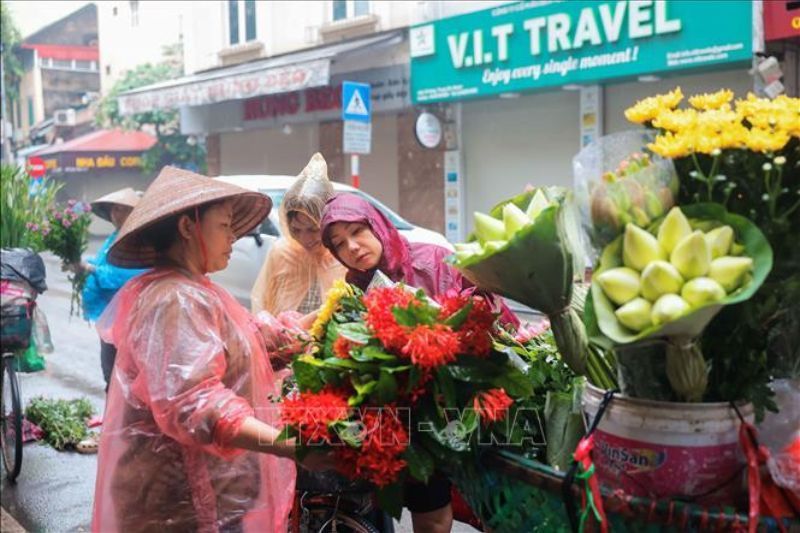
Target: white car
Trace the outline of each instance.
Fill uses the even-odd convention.
[[[272,212],[253,233],[238,240],[234,245],[229,265],[225,270],[212,274],[211,278],[229,291],[239,301],[248,308],[250,307],[250,292],[270,247],[281,235],[278,213],[280,204],[287,191],[297,178],[292,176],[256,175],[240,175],[236,176],[221,176],[217,179],[251,190],[258,191],[271,197],[273,204]],[[334,190],[338,192],[346,192],[359,195],[381,210],[406,238],[411,242],[434,244],[452,249],[452,246],[442,234],[413,225],[373,197],[362,191],[341,183],[333,182]]]

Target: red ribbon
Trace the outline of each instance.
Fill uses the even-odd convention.
[[[588,472],[592,468],[591,452],[594,447],[593,434],[581,439],[575,450],[574,455],[575,460],[581,464],[584,472]],[[589,485],[594,506],[601,518],[600,528],[603,533],[607,533],[608,529],[608,522],[603,507],[602,498],[597,477],[596,475],[591,475],[588,480]]]
[[[763,446],[759,445],[756,436],[756,430],[750,423],[742,422],[740,426],[739,439],[746,456],[749,488],[749,498],[748,529],[749,533],[755,533],[758,527],[761,503],[763,503],[768,514],[776,519],[777,526],[782,533],[786,530],[781,520],[782,506],[780,491],[768,481],[763,487],[760,472],[761,465],[765,465],[769,457],[769,450]]]

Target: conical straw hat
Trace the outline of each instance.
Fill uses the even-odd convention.
[[[97,216],[107,221],[111,222],[110,212],[113,205],[119,205],[134,208],[139,202],[141,193],[138,193],[129,187],[108,194],[99,198],[91,203],[92,212]]]
[[[229,199],[234,201],[232,228],[237,238],[247,234],[267,216],[272,206],[272,201],[268,196],[192,172],[174,167],[168,166],[163,168],[157,177],[148,188],[124,224],[109,253],[109,261],[122,267],[149,267],[154,265],[158,257],[156,252],[142,237],[148,228],[165,219],[206,203]]]

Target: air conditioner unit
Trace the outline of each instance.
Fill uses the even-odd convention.
[[[74,109],[63,109],[61,110],[56,110],[54,113],[54,124],[57,126],[74,126],[76,123],[76,113]]]

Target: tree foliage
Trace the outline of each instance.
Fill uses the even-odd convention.
[[[120,127],[131,130],[152,130],[158,139],[156,145],[145,153],[143,159],[143,171],[150,174],[165,165],[173,165],[201,172],[205,172],[205,150],[202,144],[187,136],[180,133],[179,114],[177,110],[158,110],[130,115],[120,115],[118,99],[119,95],[127,91],[176,78],[182,74],[179,64],[174,61],[167,61],[157,64],[148,63],[140,65],[129,71],[119,80],[114,85],[105,97],[100,101],[95,121],[100,127]]]
[[[18,46],[21,40],[21,35],[13,19],[13,16],[7,3],[0,3],[0,39],[2,42],[2,47],[3,67],[5,79],[5,89],[10,100],[16,100],[18,97],[18,89],[19,81],[23,73],[23,67],[19,57],[16,54]]]

